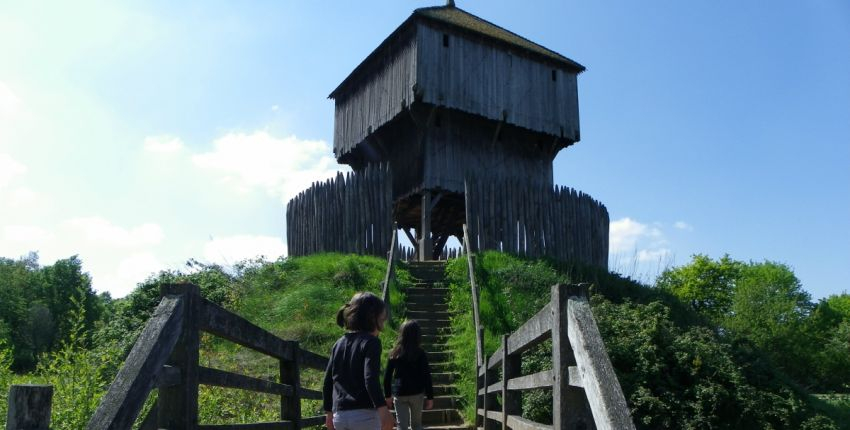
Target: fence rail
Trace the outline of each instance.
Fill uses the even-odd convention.
[[[324,424],[324,416],[302,417],[301,399],[321,399],[321,392],[301,386],[301,368],[325,370],[328,358],[300,348],[298,342],[282,339],[240,317],[201,297],[197,286],[189,284],[165,285],[162,291],[163,297],[87,426],[88,430],[130,429],[154,387],[159,390],[158,400],[140,425],[141,429],[297,429]],[[271,394],[280,396],[280,421],[265,423],[211,425],[198,423],[198,385],[208,385]],[[205,332],[228,340],[279,360],[279,381],[272,381],[198,365],[200,332]]]
[[[399,257],[398,234],[397,235],[398,230],[397,225],[394,224],[391,236],[391,241],[387,256],[387,269],[384,280],[382,284],[382,300],[384,301],[386,308],[387,321],[390,322],[392,317],[391,307],[392,304],[390,292],[390,284],[393,279],[395,279],[395,267]]]

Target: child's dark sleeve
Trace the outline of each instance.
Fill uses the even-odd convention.
[[[380,371],[381,343],[379,339],[373,338],[366,342],[364,349],[365,356],[364,365],[364,377],[366,389],[374,408],[378,408],[382,406],[386,406],[385,400],[382,394],[380,379]]]
[[[383,383],[384,387],[384,397],[388,398],[392,396],[391,389],[392,379],[395,366],[395,360],[389,358],[387,365],[384,375],[384,379]]]
[[[427,354],[423,351],[421,360],[423,368],[422,369],[425,379],[425,391],[426,399],[433,399],[434,396],[433,391],[433,387],[431,371],[429,363],[427,358]]]
[[[323,410],[328,412],[332,411],[333,402],[332,398],[333,394],[333,382],[332,378],[333,362],[333,353],[332,353],[327,365],[324,379],[322,392],[323,398]]]

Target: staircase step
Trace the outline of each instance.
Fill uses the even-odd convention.
[[[445,385],[451,384],[455,380],[457,375],[453,373],[449,372],[432,372],[432,380],[434,384]]]
[[[430,328],[448,329],[450,326],[450,319],[436,319],[416,318],[409,315],[408,314],[407,318],[417,320],[420,325],[423,329],[427,327]]]
[[[449,320],[450,316],[451,316],[449,312],[441,312],[417,311],[413,311],[407,310],[407,317],[412,319],[423,320]]]
[[[423,424],[427,425],[432,424],[462,424],[463,421],[459,413],[456,409],[434,409],[423,411],[422,420]]]
[[[406,306],[408,312],[449,312],[449,305],[443,302],[427,304],[419,303],[415,303],[407,302]]]
[[[445,351],[427,351],[429,362],[438,363],[444,362],[448,362],[449,358],[449,352]]]
[[[447,296],[449,293],[449,289],[442,287],[435,287],[429,283],[415,284],[423,286],[416,286],[408,288],[405,291],[406,294],[411,295],[411,294],[416,295],[429,295],[427,296],[442,295]]]
[[[456,409],[459,404],[459,398],[455,396],[434,396],[434,409]]]
[[[471,426],[456,424],[450,424],[446,425],[428,425],[425,430],[475,430],[475,428]]]
[[[435,396],[444,396],[448,395],[450,396],[457,395],[457,388],[453,385],[434,385],[433,387]]]
[[[443,344],[447,343],[451,336],[445,333],[441,333],[437,334],[422,334],[422,340],[423,344],[429,345],[438,344]]]
[[[421,331],[423,337],[427,336],[450,335],[449,331],[450,331],[448,327],[427,326],[427,327],[420,325]]]

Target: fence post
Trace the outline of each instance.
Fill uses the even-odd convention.
[[[483,426],[483,417],[477,413],[484,408],[484,395],[480,394],[480,390],[486,386],[486,375],[480,375],[481,367],[486,364],[483,364],[479,353],[479,357],[477,357],[476,368],[475,406],[476,414],[475,424],[476,428]],[[478,336],[477,339],[477,348],[479,351],[483,350],[483,341],[484,331],[483,327],[477,327]]]
[[[50,421],[53,387],[49,385],[12,385],[9,390],[6,430],[49,430]]]
[[[485,358],[484,364],[485,368],[484,379],[485,394],[483,400],[483,408],[484,412],[483,419],[483,430],[496,430],[495,420],[488,417],[488,411],[496,411],[498,407],[497,395],[498,393],[489,391],[488,387],[498,380],[496,369],[489,369],[489,358]]]
[[[508,390],[508,381],[513,378],[519,376],[521,372],[521,357],[519,354],[513,355],[509,355],[508,344],[509,335],[502,335],[503,358],[502,363],[502,390],[501,394],[502,398],[502,430],[508,430],[508,415],[521,415],[522,409],[522,400],[520,392]]]
[[[281,384],[289,385],[293,387],[293,392],[292,396],[281,396],[281,419],[285,421],[292,421],[292,430],[299,430],[301,427],[301,402],[300,391],[301,387],[300,380],[300,368],[299,364],[300,356],[300,348],[298,342],[293,342],[294,346],[292,360],[280,360],[280,378]]]
[[[173,386],[159,388],[158,407],[158,427],[174,430],[195,430],[198,425],[198,386],[199,346],[200,342],[198,325],[200,302],[201,298],[198,286],[191,284],[170,284],[162,286],[161,295],[183,295],[185,309],[183,326],[180,338],[166,364],[180,369],[180,383]]]
[[[552,329],[552,346],[553,369],[555,376],[553,391],[553,429],[573,430],[596,429],[590,407],[583,389],[569,385],[569,368],[576,366],[575,358],[568,336],[568,303],[570,295],[577,295],[586,297],[586,285],[568,285],[556,284],[551,287]]]

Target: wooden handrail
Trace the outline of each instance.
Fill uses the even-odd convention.
[[[477,424],[485,429],[495,428],[494,421],[515,429],[554,429],[583,427],[591,429],[635,429],[625,398],[606,352],[587,299],[587,284],[572,285],[556,285],[551,288],[551,300],[511,335],[504,335],[500,347],[477,367],[478,383],[476,389]],[[553,388],[553,426],[544,425],[522,418],[519,391],[547,387]],[[552,369],[521,376],[522,353],[548,338],[552,339]],[[501,410],[492,410],[497,394],[501,396]]]
[[[477,366],[481,366],[484,358],[483,347],[483,335],[479,333],[481,328],[479,305],[480,297],[475,279],[474,270],[474,255],[470,245],[468,227],[464,223],[463,228],[464,252],[466,253],[468,270],[468,276],[470,281],[473,312],[473,319],[476,335],[476,354]]]
[[[163,298],[148,321],[122,367],[97,408],[88,425],[88,430],[115,429],[130,429],[155,383],[157,374],[166,363],[174,348],[182,331],[185,301],[183,296],[169,296]]]
[[[391,241],[387,256],[387,268],[382,287],[382,299],[386,305],[387,322],[391,321],[392,316],[391,311],[390,282],[395,276],[395,264],[398,257],[398,236],[397,238],[398,226],[394,222],[391,237]]]
[[[129,429],[136,420],[144,403],[153,389],[159,387],[159,399],[143,421],[141,429],[165,428],[174,429],[298,429],[324,424],[324,416],[302,417],[301,398],[321,399],[321,392],[301,386],[300,367],[324,370],[329,358],[300,348],[298,342],[284,340],[211,302],[201,298],[197,285],[184,284],[163,286],[163,298],[135,344],[123,366],[96,410],[88,426],[88,430]],[[198,385],[211,385],[280,395],[280,421],[264,423],[216,425],[202,425],[198,424],[197,397]],[[198,366],[198,334],[202,330],[278,359],[280,363],[280,380],[276,382],[205,367]]]

